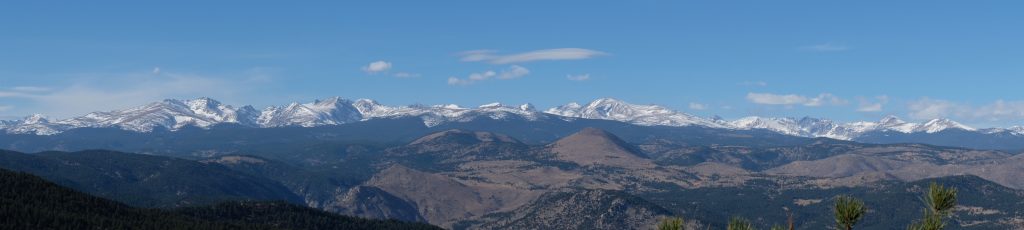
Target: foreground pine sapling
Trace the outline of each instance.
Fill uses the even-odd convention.
[[[863,201],[847,196],[843,195],[835,197],[834,214],[838,229],[847,230],[852,230],[854,225],[863,217],[866,212],[866,207]]]
[[[738,217],[732,217],[729,222],[727,226],[727,230],[754,230],[752,223],[748,220],[744,218],[740,217],[736,216]]]
[[[931,183],[929,187],[929,192],[923,197],[923,201],[926,207],[922,219],[914,222],[907,228],[910,230],[940,230],[945,228],[945,223],[943,219],[952,214],[952,211],[956,205],[957,201],[957,191],[955,188],[942,186],[936,183]]]
[[[662,219],[660,223],[658,224],[657,229],[660,230],[686,230],[684,220],[680,217],[667,217],[663,219]]]

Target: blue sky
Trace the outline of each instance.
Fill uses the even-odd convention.
[[[606,1],[502,1],[331,1],[288,4],[250,1],[178,1],[171,3],[110,2],[8,3],[0,8],[0,118],[13,118],[39,112],[58,118],[142,104],[164,98],[212,97],[231,104],[251,104],[259,107],[332,96],[375,99],[388,105],[454,103],[470,107],[495,101],[513,104],[530,102],[542,108],[608,96],[639,104],[658,104],[698,115],[736,118],[749,115],[826,117],[842,121],[873,120],[892,113],[912,121],[944,116],[977,126],[1024,125],[1024,29],[1024,3],[1013,1],[785,1]]]

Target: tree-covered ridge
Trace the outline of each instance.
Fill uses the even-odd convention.
[[[944,223],[944,229],[1007,229],[1017,224],[1012,222],[1024,215],[1024,191],[1011,189],[974,176],[952,176],[909,182],[887,182],[861,187],[844,187],[821,189],[781,189],[779,185],[768,182],[732,187],[669,190],[663,192],[640,194],[639,196],[690,220],[697,220],[714,228],[723,228],[735,216],[747,217],[755,227],[764,228],[775,225],[787,226],[787,220],[791,214],[795,221],[794,229],[803,230],[824,229],[837,226],[834,214],[837,195],[847,195],[863,202],[867,210],[858,220],[854,229],[903,229],[916,222],[927,221],[930,216],[935,223]],[[944,195],[939,199],[932,198],[932,183],[945,186]],[[929,202],[943,205],[941,218],[933,218]],[[951,188],[956,190],[955,202],[950,202],[948,192]],[[950,203],[955,203],[955,207],[949,210]],[[938,199],[945,202],[931,202]]]
[[[440,229],[426,224],[376,220],[341,216],[281,202],[233,202],[210,206],[184,208],[176,210],[168,210],[137,208],[62,187],[30,174],[0,170],[0,229]]]
[[[327,212],[283,202],[242,202],[228,202],[210,206],[190,207],[181,208],[174,210],[175,213],[192,218],[205,221],[213,221],[241,225],[248,225],[252,223],[258,223],[260,227],[266,227],[276,229],[408,229],[412,230],[421,229],[441,229],[428,224],[406,222],[395,220],[378,220],[337,215]]]
[[[93,195],[119,201],[133,206],[165,208],[212,204],[233,200],[283,200],[295,203],[302,203],[302,199],[277,182],[265,178],[244,174],[216,164],[206,164],[194,161],[170,157],[128,153],[104,150],[91,150],[76,152],[46,152],[31,154],[0,150],[0,168],[30,173],[67,187]]]

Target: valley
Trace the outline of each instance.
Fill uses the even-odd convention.
[[[589,120],[546,122],[486,118],[430,127],[423,126],[410,119],[377,120],[336,126],[297,128],[268,128],[218,127],[128,135],[131,131],[94,129],[78,130],[47,136],[21,136],[16,140],[5,139],[8,146],[39,150],[47,145],[65,146],[74,152],[3,153],[0,168],[27,172],[87,193],[142,207],[175,208],[237,200],[282,201],[344,215],[428,223],[452,229],[593,228],[643,229],[668,216],[683,216],[703,226],[723,226],[731,215],[751,216],[756,225],[767,226],[784,223],[786,212],[793,213],[799,229],[818,229],[831,225],[827,215],[831,197],[847,193],[865,199],[871,211],[863,226],[873,229],[908,224],[918,212],[904,212],[922,207],[917,198],[923,184],[937,181],[960,189],[961,208],[954,212],[954,229],[1003,229],[1021,224],[1024,213],[1022,182],[1015,176],[1022,172],[1020,156],[1012,152],[914,144],[869,144],[824,138],[804,138],[759,131],[722,131],[690,127],[640,126],[613,121]],[[383,131],[389,127],[407,127],[379,136],[347,135],[366,130]],[[149,139],[145,146],[128,144],[135,138]],[[110,134],[105,136],[82,135],[97,132]],[[141,151],[159,145],[160,151]],[[475,127],[489,127],[488,131],[471,130]],[[92,148],[110,148],[106,150],[80,150]],[[92,140],[76,142],[77,137]]]

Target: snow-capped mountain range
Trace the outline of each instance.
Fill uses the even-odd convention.
[[[807,137],[825,137],[844,140],[851,140],[865,133],[877,131],[890,131],[904,133],[934,133],[949,129],[956,129],[989,133],[1006,133],[1014,135],[1024,135],[1024,127],[977,129],[946,119],[935,119],[922,123],[907,122],[891,115],[875,122],[840,123],[825,119],[809,118],[796,119],[786,118],[747,117],[731,121],[696,116],[655,105],[637,105],[610,98],[598,99],[586,104],[571,103],[541,111],[528,104],[514,106],[492,103],[473,108],[466,108],[451,104],[445,105],[432,105],[386,106],[369,99],[349,100],[337,97],[306,103],[294,103],[284,106],[274,106],[259,110],[249,106],[237,107],[223,104],[210,98],[200,98],[189,100],[179,100],[169,99],[129,109],[93,113],[68,119],[51,121],[40,115],[33,115],[17,121],[0,121],[0,130],[14,134],[52,135],[75,128],[92,127],[112,127],[139,132],[149,132],[159,128],[173,130],[191,126],[205,128],[220,124],[233,124],[261,128],[294,126],[309,127],[344,124],[382,118],[419,117],[428,128],[450,122],[464,122],[480,118],[501,119],[520,119],[530,121],[545,119],[594,119],[611,120],[646,126],[700,126],[713,128],[745,130],[762,129],[789,135]]]

